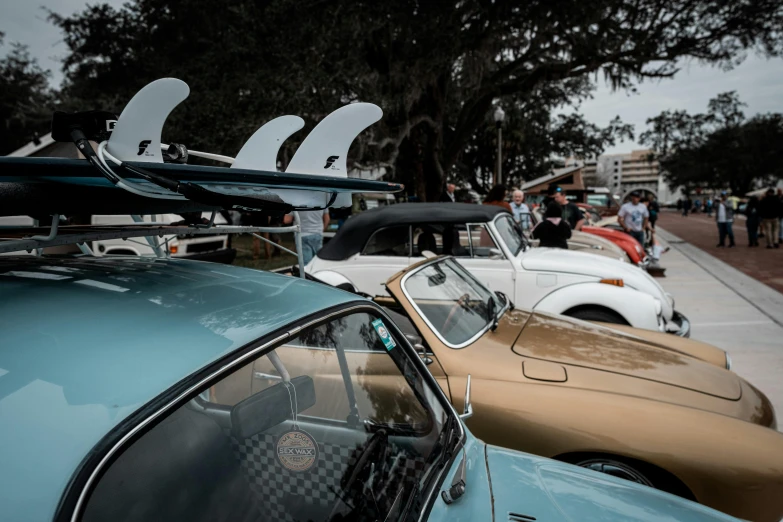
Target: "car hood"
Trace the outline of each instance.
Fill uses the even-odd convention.
[[[602,257],[595,256],[580,252],[551,248],[536,248],[520,253],[518,257],[524,269],[528,271],[536,271],[557,272],[584,275],[598,279],[622,279],[625,286],[647,293],[661,302],[662,312],[667,321],[671,319],[673,312],[672,303],[660,285],[645,271],[634,265]]]
[[[486,458],[494,505],[495,520],[508,520],[516,522],[535,520],[551,522],[626,521],[666,521],[695,522],[736,521],[736,519],[706,507],[657,490],[563,463],[493,446],[486,445]]]
[[[669,348],[586,322],[539,312],[531,314],[513,345],[512,351],[522,356],[566,365],[582,367],[639,378],[674,386],[730,400],[739,400],[742,394],[741,384],[736,375],[715,365],[685,354],[681,348]]]

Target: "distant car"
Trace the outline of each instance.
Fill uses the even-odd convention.
[[[507,293],[512,301],[525,308],[571,316],[581,319],[614,323],[689,336],[690,324],[684,316],[674,310],[673,298],[646,272],[620,260],[568,250],[547,248],[530,248],[516,228],[510,213],[498,206],[453,203],[409,203],[365,212],[350,219],[307,266],[306,270],[316,276],[324,272],[338,274],[360,291],[373,296],[384,292],[383,283],[396,272],[424,258],[426,253],[453,255],[486,286]]]
[[[564,463],[485,444],[462,424],[473,412],[469,379],[461,392],[453,384],[451,394],[465,394],[463,415],[458,415],[413,346],[380,306],[356,295],[299,279],[230,266],[182,260],[137,257],[69,258],[23,256],[0,258],[0,295],[14,297],[0,301],[3,334],[0,349],[0,500],[3,520],[105,522],[167,521],[418,520],[491,520],[508,516],[511,521],[628,520],[705,522],[735,520],[718,512],[649,488]]]

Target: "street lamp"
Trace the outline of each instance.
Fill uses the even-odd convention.
[[[505,118],[505,113],[501,107],[497,106],[494,112],[494,120],[496,124],[497,132],[497,159],[496,180],[495,184],[499,184],[502,183],[501,163],[502,163],[502,153],[501,149],[502,143],[502,125]]]

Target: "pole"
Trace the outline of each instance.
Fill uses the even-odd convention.
[[[297,258],[299,267],[299,276],[304,279],[306,279],[305,270],[303,259],[302,241],[301,234],[301,224],[299,214],[298,212],[293,212],[294,223],[297,228],[295,235],[295,242],[297,254]]]
[[[497,163],[496,184],[502,184],[502,173],[501,169],[502,159],[501,155],[502,145],[502,125],[498,122],[497,128],[498,126],[497,153]]]

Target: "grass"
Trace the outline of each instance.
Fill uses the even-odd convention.
[[[290,266],[297,263],[297,257],[280,250],[280,255],[267,260],[264,248],[264,242],[259,240],[261,244],[259,259],[253,259],[253,237],[247,234],[234,235],[232,239],[232,247],[237,250],[237,256],[233,263],[234,265],[261,270],[270,270]],[[281,244],[290,250],[295,251],[294,239],[292,234],[285,234],[280,236],[282,240]]]

